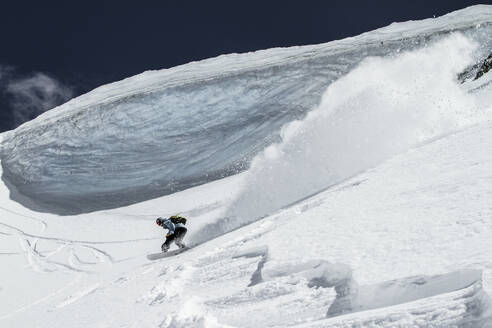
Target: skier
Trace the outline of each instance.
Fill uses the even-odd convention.
[[[156,224],[169,231],[166,236],[166,241],[162,244],[161,248],[162,252],[166,252],[170,249],[170,244],[174,241],[177,246],[182,249],[186,247],[186,246],[182,241],[184,237],[187,232],[187,228],[184,226],[186,223],[186,219],[178,215],[175,215],[168,218],[157,217]]]

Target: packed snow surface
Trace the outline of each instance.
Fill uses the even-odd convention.
[[[457,75],[488,56],[492,48],[491,36],[492,7],[475,6],[440,18],[396,24],[360,36],[317,46],[267,50],[252,54],[224,56],[163,71],[147,73],[100,88],[1,136],[4,184],[0,184],[0,327],[473,327],[492,327],[492,205],[492,72],[460,84]],[[159,251],[165,232],[155,225],[155,218],[178,213],[188,218],[186,242],[194,247],[176,256],[149,262],[145,255]],[[106,203],[91,204],[93,198],[111,193],[119,205],[140,199],[131,193],[152,182],[157,188],[141,198],[155,197],[169,181],[175,190],[208,181],[198,186],[123,207],[94,211]],[[236,160],[249,170],[218,180]],[[181,92],[174,102],[182,110],[156,109]],[[258,100],[252,101],[250,88],[257,77]],[[208,117],[200,105],[217,100]],[[210,93],[220,85],[234,96]],[[204,125],[193,132],[185,129],[195,120]],[[230,163],[213,163],[213,157],[231,159]],[[41,193],[46,196],[37,205],[31,202]],[[335,60],[346,63],[344,68],[330,66]],[[220,105],[228,101],[245,105],[229,107]],[[208,132],[207,124],[212,122],[219,130]],[[59,202],[72,200],[73,204],[63,208]],[[60,212],[92,212],[58,216]],[[293,114],[294,103],[304,108]],[[169,169],[173,176],[158,175]],[[221,138],[207,134],[221,131]],[[239,143],[227,141],[237,136]],[[128,128],[138,122],[139,129]]]
[[[66,214],[113,208],[164,195],[239,172],[248,167],[251,159],[268,145],[279,140],[280,130],[285,123],[304,118],[307,112],[318,106],[326,89],[331,83],[352,70],[368,56],[394,56],[403,51],[421,48],[458,30],[486,49],[490,49],[491,11],[488,6],[477,6],[436,19],[396,24],[351,38],[319,45],[260,51],[254,53],[226,55],[161,71],[148,72],[98,88],[55,109],[5,135],[1,150],[3,178],[13,192],[12,197],[33,209]],[[400,83],[386,70],[376,74],[378,67],[374,67],[358,74],[368,73],[362,86],[353,85],[361,78],[354,77],[323,96],[323,107],[333,95],[338,103],[329,107],[344,106],[340,89],[347,87],[357,89],[350,94],[354,96],[371,82],[384,87],[384,79],[389,78],[391,84]],[[421,71],[421,79],[429,67],[417,67],[414,61],[414,70]],[[426,90],[415,86],[409,97]],[[446,69],[446,73],[456,70],[457,66]],[[443,62],[450,63],[441,51]],[[356,126],[357,122],[346,122],[342,123]],[[343,128],[340,124],[331,133]],[[428,65],[437,61],[434,56]],[[372,92],[379,90],[373,85]],[[425,83],[432,83],[428,77]]]

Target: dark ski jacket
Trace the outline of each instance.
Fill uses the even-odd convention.
[[[170,235],[174,234],[176,228],[179,227],[184,227],[186,226],[182,223],[174,224],[169,218],[163,220],[162,225],[163,229],[165,229],[169,230],[168,235]]]

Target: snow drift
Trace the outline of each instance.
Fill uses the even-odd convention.
[[[304,117],[317,103],[328,85],[351,70],[366,57],[394,55],[403,50],[419,48],[434,40],[444,38],[449,32],[459,30],[474,37],[483,46],[488,45],[492,12],[488,6],[476,6],[435,19],[397,24],[355,37],[320,45],[269,50],[239,55],[229,55],[155,72],[147,72],[125,80],[101,87],[71,101],[6,134],[0,150],[3,169],[3,179],[11,188],[11,197],[30,207],[62,214],[86,212],[106,208],[113,208],[170,193],[241,171],[249,167],[250,160],[268,145],[279,140],[280,129],[284,124]],[[345,84],[350,89],[358,86]]]

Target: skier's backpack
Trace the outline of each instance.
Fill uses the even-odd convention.
[[[187,219],[178,215],[174,215],[169,218],[173,224],[179,224],[177,223],[186,224]]]

